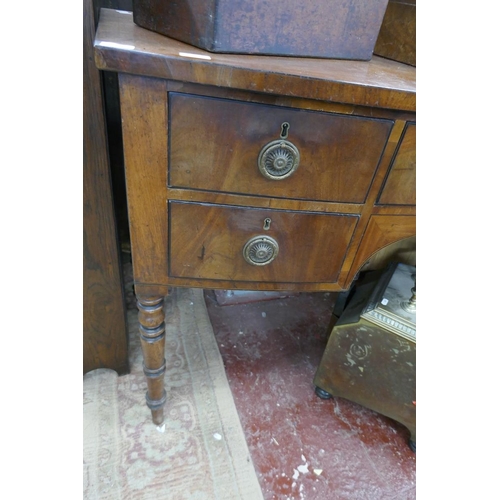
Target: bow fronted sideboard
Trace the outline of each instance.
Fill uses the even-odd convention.
[[[138,301],[140,330],[148,388],[146,399],[156,425],[163,422],[165,360],[163,300],[171,287],[198,287],[208,289],[314,291],[346,291],[367,259],[388,245],[416,234],[415,152],[416,134],[416,71],[413,67],[374,56],[371,61],[355,61],[210,53],[134,25],[131,12],[102,9],[94,46],[95,61],[100,70],[118,72],[135,290]]]

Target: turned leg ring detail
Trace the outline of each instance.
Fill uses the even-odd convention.
[[[164,386],[164,375],[166,371],[165,350],[165,328],[163,307],[164,297],[138,297],[137,305],[139,312],[138,316],[139,322],[139,331],[144,360],[143,363],[143,369],[146,377],[148,389],[146,395],[146,403],[152,412],[153,422],[158,425],[162,423],[164,418],[163,413],[163,407],[167,401],[167,396]]]
[[[160,368],[156,369],[152,369],[147,367],[143,364],[143,370],[146,377],[151,378],[155,378],[160,377],[164,375],[166,371],[166,361],[164,358],[164,362],[163,364]]]
[[[165,404],[167,399],[167,395],[165,390],[163,390],[163,394],[161,398],[160,399],[156,399],[154,400],[149,397],[149,393],[146,393],[146,403],[149,408],[153,411],[160,410]]]
[[[165,324],[163,323],[155,328],[146,328],[141,325],[139,327],[141,341],[142,340],[149,343],[155,343],[164,340],[165,336]]]

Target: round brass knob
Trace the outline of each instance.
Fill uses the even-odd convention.
[[[286,178],[293,174],[299,165],[300,159],[300,155],[296,146],[289,141],[283,139],[279,139],[271,142],[263,147],[259,154],[258,161],[259,169],[263,176],[272,180],[281,180]]]
[[[243,249],[243,255],[245,259],[249,264],[261,266],[266,265],[273,261],[277,256],[279,249],[278,243],[273,238],[266,236],[257,236],[250,239],[245,245]]]

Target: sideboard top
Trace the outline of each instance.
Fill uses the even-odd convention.
[[[224,54],[215,54],[142,28],[134,24],[131,12],[102,8],[94,45],[96,65],[99,69],[216,86],[359,105],[377,107],[414,112],[416,108],[416,68],[393,61],[374,56],[371,61],[353,61],[326,59]]]

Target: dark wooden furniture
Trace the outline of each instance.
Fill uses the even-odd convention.
[[[404,63],[416,66],[416,0],[389,0],[377,41],[374,50],[374,54]]]
[[[301,0],[288,0],[284,2],[264,0],[133,0],[134,22],[140,26],[209,51],[225,53],[322,57],[365,60],[371,59],[388,0],[316,0],[312,2]]]
[[[155,423],[162,423],[166,394],[164,388],[164,329],[163,300],[170,287],[201,287],[211,289],[286,290],[293,291],[339,291],[348,289],[362,265],[379,250],[396,241],[415,235],[415,152],[410,152],[416,122],[415,68],[379,58],[366,62],[212,54],[136,26],[131,14],[103,9],[95,42],[96,63],[100,69],[119,73],[128,202],[135,288],[138,299],[140,330],[148,388],[147,400]]]
[[[119,259],[119,251],[114,214],[106,134],[103,99],[100,73],[93,61],[93,43],[95,32],[92,0],[85,0],[83,13],[84,27],[83,90],[83,129],[84,135],[83,196],[84,200],[83,215],[83,258],[83,373],[99,368],[110,368],[121,374],[127,373],[129,369],[128,358],[128,345],[125,309]]]

